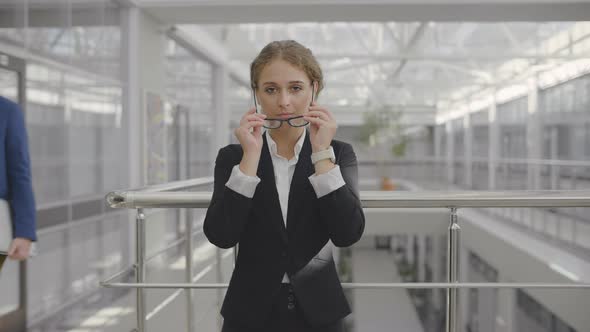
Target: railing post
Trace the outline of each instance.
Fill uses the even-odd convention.
[[[454,283],[459,281],[459,265],[460,243],[460,228],[457,222],[457,208],[451,208],[450,223],[448,237],[447,268],[448,278],[448,283]],[[448,288],[447,293],[446,320],[446,332],[460,332],[459,311],[459,289],[455,288]]]
[[[139,283],[144,283],[146,271],[145,262],[145,255],[146,251],[145,244],[145,215],[142,208],[138,208],[136,218],[136,262],[135,268],[136,282]],[[136,304],[137,332],[146,332],[146,304],[144,290],[143,288],[137,288],[136,293]]]
[[[193,240],[193,216],[192,209],[186,209],[185,229],[186,231],[185,247],[186,251],[185,256],[185,281],[188,283],[192,283],[193,266],[192,262]],[[194,306],[193,291],[192,289],[185,289],[186,298],[187,304],[186,306],[187,310],[187,332],[194,332],[194,319],[193,310]]]

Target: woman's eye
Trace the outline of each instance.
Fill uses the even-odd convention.
[[[265,92],[271,94],[275,92],[277,90],[274,88],[267,88],[266,87]]]
[[[294,86],[293,85],[292,90],[297,91],[299,91],[303,89],[299,86]]]

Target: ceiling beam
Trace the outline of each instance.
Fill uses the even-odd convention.
[[[400,61],[404,60],[419,61],[434,61],[457,62],[468,62],[473,61],[478,62],[503,61],[516,59],[539,60],[565,60],[569,61],[574,60],[589,59],[590,55],[586,54],[533,54],[521,52],[503,52],[494,53],[477,51],[469,53],[465,51],[451,54],[431,53],[419,53],[415,52],[406,54],[357,54],[335,53],[313,53],[320,60],[333,60],[347,58],[354,60],[371,60],[371,63]],[[236,59],[252,59],[254,55],[242,53],[232,57]]]
[[[354,37],[357,41],[365,50],[367,54],[372,55],[374,52],[367,42],[365,37],[360,35],[359,31],[352,24],[348,24],[348,28],[351,32]],[[369,93],[373,95],[378,102],[382,105],[386,99],[382,92],[378,94],[376,93],[375,89],[370,88]],[[360,67],[353,68],[358,72],[359,76],[361,76]],[[367,78],[363,77],[362,79],[366,86]],[[381,71],[383,70],[381,64],[377,63]]]
[[[416,45],[423,37],[427,27],[428,27],[428,23],[422,22],[417,28],[407,44],[404,46],[403,53],[408,53],[413,51]],[[403,59],[401,61],[391,77],[393,80],[397,80],[401,74],[402,71],[409,59]]]
[[[374,83],[383,83],[388,88],[416,88],[420,89],[421,88],[431,90],[437,90],[448,89],[453,88],[445,81],[421,80],[403,80],[393,81],[379,80]],[[358,82],[354,82],[346,81],[348,82],[334,81],[326,81],[325,84],[326,88],[361,88],[366,86]]]
[[[493,84],[489,85],[480,85],[479,88],[474,91],[465,94],[461,97],[457,99],[452,99],[448,101],[451,103],[455,103],[470,99],[477,95],[485,92],[491,89],[496,89],[499,87],[504,86],[520,81],[526,80],[533,75],[537,75],[543,70],[535,69],[535,65],[530,65],[529,67],[522,71],[515,72],[511,76],[500,81],[493,82]],[[569,45],[561,48],[555,51],[555,55],[565,49],[570,48],[574,43],[571,39]],[[579,42],[587,39],[589,35],[584,35],[575,42]],[[549,64],[552,66],[556,67],[560,64]],[[588,60],[588,57],[584,58]]]
[[[511,47],[515,50],[520,48],[521,46],[522,48],[522,43],[519,42],[510,28],[506,23],[501,23],[500,26],[502,30],[503,33],[510,43]]]
[[[393,23],[383,23],[384,26],[388,32],[391,38],[395,43],[399,51],[403,50],[404,46],[402,41],[398,33],[397,32],[394,28],[394,26],[397,27],[397,23],[391,22]]]
[[[533,54],[521,52],[501,52],[490,54],[490,52],[480,52],[477,51],[469,53],[464,52],[451,54],[421,53],[413,52],[405,54],[344,54],[346,53],[333,54],[319,53],[314,55],[321,60],[329,60],[345,58],[349,58],[353,60],[375,60],[376,62],[409,60],[416,61],[442,61],[451,62],[488,61],[501,61],[517,59],[538,60],[578,60],[590,58],[590,54],[576,54],[572,55],[566,54]]]
[[[458,65],[439,61],[429,61],[424,63],[426,63],[436,67],[442,68],[446,68],[450,70],[463,73],[483,80],[487,83],[492,83],[493,79],[490,73],[483,71],[472,69],[466,68],[463,66]]]
[[[471,37],[479,25],[473,22],[462,22],[458,29],[455,32],[452,38],[457,46],[459,50],[463,51],[465,48],[465,41]]]
[[[422,60],[421,64],[433,67],[441,68],[445,70],[450,70],[463,73],[472,76],[482,79],[486,82],[492,82],[491,74],[483,70],[471,69],[467,67],[452,63],[442,61],[438,60]],[[364,65],[369,65],[368,61],[367,63],[355,64],[350,64],[339,67],[330,68],[330,72],[340,71],[345,70],[354,69]]]
[[[586,55],[582,54],[576,55],[561,55],[557,54],[549,55],[535,55],[519,53],[501,54],[458,54],[454,56],[443,54],[436,54],[432,53],[424,54],[409,54],[385,55],[349,54],[344,53],[336,54],[313,54],[321,61],[330,61],[348,58],[357,62],[348,63],[331,66],[325,65],[322,66],[323,70],[338,71],[346,70],[378,63],[397,62],[404,60],[419,61],[440,61],[452,63],[469,63],[469,67],[478,67],[477,64],[493,61],[504,61],[517,59],[538,60],[553,60],[570,61],[590,59],[590,54]],[[93,55],[84,59],[84,61],[101,61],[99,62],[112,61],[114,64],[119,58],[115,56]],[[187,61],[195,58],[183,55],[170,55],[167,56],[170,60]],[[248,64],[256,55],[234,57],[232,52],[231,59],[243,61]],[[0,37],[0,42],[9,42]]]
[[[190,30],[186,28],[174,26],[167,30],[167,36],[175,41],[189,52],[198,57],[207,59],[214,64],[227,67],[229,74],[241,84],[245,86],[249,86],[249,74],[240,67],[236,66],[231,63],[227,48],[223,44],[212,37],[205,31],[199,27],[190,27]]]
[[[165,23],[175,24],[238,23],[260,23],[275,22],[279,23],[298,22],[350,22],[354,21],[373,22],[395,21],[400,22],[433,21],[464,21],[468,19],[475,22],[538,21],[587,21],[590,10],[590,0],[568,0],[551,2],[539,0],[504,1],[500,0],[465,1],[453,0],[440,1],[416,0],[411,2],[399,0],[384,1],[336,0],[325,2],[302,0],[295,3],[286,1],[234,0],[200,1],[190,0],[140,0],[140,6]]]
[[[22,28],[25,24],[30,28],[63,28],[66,23],[70,24],[77,27],[116,26],[120,25],[120,16],[119,9],[111,6],[103,7],[99,6],[93,7],[92,6],[80,8],[75,6],[71,10],[70,22],[65,22],[66,18],[64,13],[66,9],[64,2],[52,3],[47,1],[48,5],[42,8],[33,7],[29,9],[25,18],[24,12],[20,7],[16,11],[13,6],[8,5],[8,7],[0,5],[0,28]]]

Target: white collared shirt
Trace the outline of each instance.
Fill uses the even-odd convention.
[[[294,146],[294,157],[289,160],[279,155],[276,142],[272,139],[268,131],[265,132],[274,170],[275,180],[285,227],[287,226],[288,197],[295,168],[305,139],[306,128]],[[319,175],[313,174],[308,178],[318,198],[322,197],[343,186],[345,183],[338,164],[334,168],[327,172]],[[226,186],[234,191],[247,197],[252,198],[258,184],[261,180],[256,176],[249,176],[244,174],[239,168],[239,164],[233,167],[232,172]],[[286,273],[282,282],[288,282],[289,280]]]

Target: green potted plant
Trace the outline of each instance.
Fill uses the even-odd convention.
[[[403,114],[401,110],[396,110],[389,107],[383,107],[365,113],[363,116],[363,123],[360,129],[359,137],[359,141],[368,147],[369,153],[373,155],[373,159],[376,161],[377,173],[380,178],[380,188],[383,190],[394,190],[395,186],[391,180],[387,172],[387,168],[385,164],[388,154],[390,154],[395,158],[399,158],[404,156],[407,145],[407,138],[404,134],[400,120]],[[384,153],[384,150],[389,152]]]

